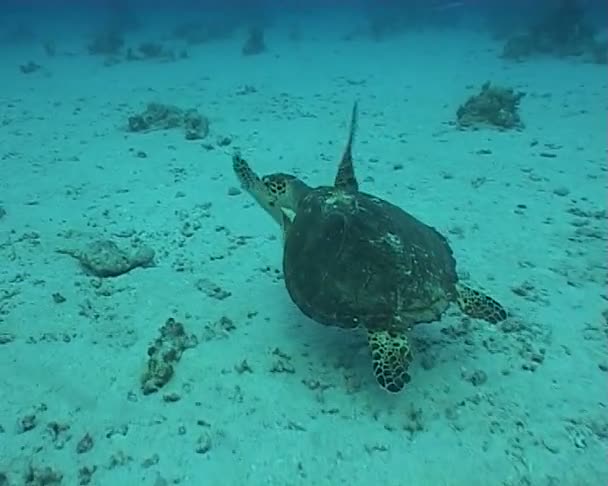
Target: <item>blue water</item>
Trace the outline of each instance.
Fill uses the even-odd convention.
[[[52,2],[14,0],[0,6],[0,420],[0,485],[171,485],[601,486],[606,484],[608,335],[606,169],[608,31],[606,2],[444,0],[323,2],[290,1]],[[283,278],[282,246],[289,237],[241,185],[232,168],[232,154],[241,153],[257,174],[289,173],[312,187],[332,184],[347,140],[351,107],[356,100],[360,110],[352,157],[361,190],[392,202],[448,237],[461,282],[494,297],[510,315],[499,325],[465,316],[454,301],[437,321],[415,325],[407,334],[412,349],[411,382],[398,394],[387,393],[375,381],[365,332],[322,325],[305,316],[291,298]],[[337,273],[328,268],[326,282],[340,282],[355,266]],[[480,105],[486,81],[497,97]],[[321,271],[310,262],[311,279]],[[342,312],[345,300],[329,306]],[[328,255],[336,238],[328,234]],[[363,253],[356,261],[373,263]]]

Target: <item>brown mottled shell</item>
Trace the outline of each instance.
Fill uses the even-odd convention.
[[[396,206],[382,199],[360,192],[349,192],[331,187],[320,187],[310,192],[299,204],[292,224],[286,233],[283,266],[286,285],[291,298],[304,314],[322,324],[347,328],[362,326],[369,329],[406,329],[417,323],[437,320],[455,298],[456,266],[452,251],[446,239],[437,231]]]

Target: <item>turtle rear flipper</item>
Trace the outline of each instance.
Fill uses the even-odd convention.
[[[379,385],[386,390],[393,393],[399,392],[410,380],[411,378],[408,372],[408,368],[411,361],[411,355],[409,343],[407,337],[404,332],[398,331],[374,330],[368,330],[368,338],[371,355],[374,374]]]
[[[484,320],[490,323],[496,324],[507,319],[507,313],[500,303],[499,303],[491,297],[479,291],[458,283],[456,288],[457,292],[457,302],[462,312],[470,317]]]

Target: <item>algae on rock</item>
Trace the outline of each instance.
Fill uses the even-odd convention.
[[[115,277],[126,273],[137,267],[142,267],[151,266],[154,262],[155,251],[146,245],[142,245],[130,252],[120,248],[113,241],[107,240],[97,240],[87,245],[82,249],[58,249],[57,252],[71,256],[79,261],[81,265],[86,271],[95,276],[100,278],[111,277]]]
[[[160,335],[147,350],[148,360],[146,368],[140,379],[142,392],[145,396],[146,395],[156,392],[170,381],[174,374],[174,367],[179,362],[184,351],[198,345],[198,340],[195,335],[188,335],[185,330],[184,325],[173,318],[169,318],[160,329]]]
[[[147,132],[157,130],[165,130],[177,128],[183,128],[186,140],[194,140],[203,139],[209,134],[209,120],[195,109],[188,109],[184,110],[175,106],[158,103],[149,103],[144,111],[138,114],[133,115],[128,118],[128,131],[133,132]]]
[[[458,125],[462,127],[473,127],[481,125],[488,125],[503,129],[523,128],[524,126],[518,112],[519,104],[525,93],[521,92],[516,92],[512,89],[491,85],[490,81],[483,84],[483,85],[480,93],[471,97],[462,105],[457,109],[457,117]]]

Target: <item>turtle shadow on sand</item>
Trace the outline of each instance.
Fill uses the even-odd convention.
[[[56,250],[58,253],[68,255],[76,259],[87,273],[100,278],[115,277],[119,276],[139,267],[146,267],[154,265],[155,251],[146,245],[140,245],[130,251],[120,248],[117,244],[110,240],[105,240],[101,239],[89,243],[82,248],[61,248]]]
[[[398,207],[376,196],[360,191],[353,164],[352,150],[358,119],[356,102],[353,108],[347,142],[332,185],[312,188],[292,174],[276,173],[259,177],[238,152],[233,155],[233,169],[242,186],[283,229],[283,273],[288,294],[303,314],[320,324],[347,329],[363,329],[367,335],[373,372],[379,385],[387,391],[399,392],[411,379],[408,369],[412,361],[411,329],[417,324],[438,321],[452,303],[469,317],[496,324],[507,319],[507,313],[501,304],[485,293],[467,286],[459,278],[453,253],[446,238],[435,229]]]

